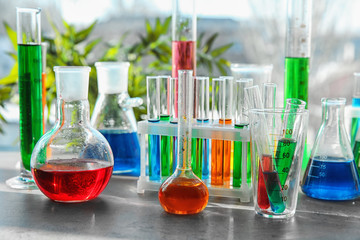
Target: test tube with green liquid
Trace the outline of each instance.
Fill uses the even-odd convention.
[[[209,123],[209,79],[210,78],[206,77],[194,76],[195,92],[195,114],[196,124],[205,124]],[[201,179],[207,179],[209,176],[209,139],[193,138],[192,141],[192,169],[195,174]]]
[[[166,123],[170,123],[170,117],[171,111],[170,106],[171,106],[170,102],[171,78],[170,76],[158,76],[160,83],[160,122]],[[169,177],[172,173],[173,167],[173,156],[171,143],[173,137],[169,136],[162,135],[160,140],[161,148],[161,177]]]
[[[246,181],[249,185],[251,182],[251,167],[250,142],[246,143],[239,141],[234,141],[233,162],[233,187],[238,188],[241,186],[242,180],[243,171],[246,171]],[[248,116],[246,112],[248,108],[247,103],[245,100],[245,88],[253,85],[253,79],[247,78],[243,78],[235,81],[235,120],[234,127],[237,129],[243,129],[249,126],[249,122]],[[247,163],[242,164],[244,160]],[[246,168],[242,167],[245,166]]]
[[[7,185],[16,189],[35,189],[37,188],[33,180],[30,170],[30,161],[32,152],[35,145],[43,134],[43,119],[42,96],[42,69],[41,46],[41,9],[17,8],[17,29],[18,55],[19,95],[20,121],[20,137],[21,165],[20,176],[12,178],[6,181]]]
[[[354,83],[353,87],[352,104],[352,111],[351,127],[350,131],[351,143],[353,150],[356,143],[358,149],[360,145],[359,143],[355,141],[360,124],[360,73],[354,73]]]

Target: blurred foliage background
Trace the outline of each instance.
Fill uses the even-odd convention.
[[[94,65],[96,61],[126,61],[130,62],[129,74],[128,79],[129,85],[128,90],[130,97],[140,97],[145,100],[146,90],[146,75],[171,74],[171,42],[170,31],[171,17],[167,17],[162,21],[157,17],[153,26],[147,19],[145,22],[145,33],[138,35],[138,40],[132,44],[126,45],[123,43],[129,33],[123,34],[119,40],[114,44],[107,43],[103,38],[88,39],[97,23],[97,21],[83,28],[78,30],[72,25],[62,19],[63,31],[49,18],[48,19],[54,33],[54,37],[43,37],[42,41],[47,43],[47,64],[46,68],[47,78],[46,87],[47,91],[46,100],[49,112],[47,119],[49,120],[51,106],[56,98],[56,88],[54,72],[52,70],[54,66],[89,66],[93,69],[90,73],[89,90],[89,101],[92,112],[98,94],[96,72]],[[205,68],[209,76],[213,75],[215,69],[223,75],[227,74],[230,62],[222,56],[234,43],[229,43],[215,47],[214,44],[218,37],[218,33],[214,33],[206,37],[204,32],[199,34],[197,44],[197,66]],[[3,107],[5,102],[11,99],[17,103],[17,89],[17,43],[15,30],[10,27],[8,23],[4,22],[7,34],[13,46],[13,51],[8,53],[16,62],[8,75],[0,80],[0,106]],[[99,43],[104,43],[106,47],[97,57],[89,57]],[[146,114],[145,102],[143,106],[134,109],[137,120],[140,120],[143,115]],[[2,124],[7,120],[0,114],[0,132],[2,129]]]

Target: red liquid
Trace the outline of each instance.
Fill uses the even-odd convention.
[[[178,77],[178,70],[193,70],[193,76],[197,75],[196,74],[196,42],[194,41],[173,41],[172,44],[172,77]],[[175,102],[175,117],[177,117],[178,107],[177,98],[178,94],[177,87],[176,85]]]
[[[40,167],[40,169],[31,169],[36,183],[40,190],[49,198],[55,201],[64,202],[81,202],[90,200],[96,198],[105,188],[112,174],[113,167],[105,165],[107,163],[99,163],[93,160],[85,159],[71,159],[67,160],[55,160]],[[90,170],[83,170],[88,169]]]
[[[166,212],[170,213],[183,215],[200,213],[206,206],[209,198],[208,190],[204,183],[200,180],[196,178],[190,178],[180,177],[170,178],[164,182],[160,188],[158,196],[161,205]]]
[[[262,158],[262,166],[263,167],[259,166],[258,185],[258,191],[257,198],[258,206],[262,209],[266,209],[270,207],[270,203],[268,197],[263,172],[271,172],[272,170],[272,156],[270,156],[264,155]]]

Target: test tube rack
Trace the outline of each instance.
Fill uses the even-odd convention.
[[[159,181],[150,180],[148,174],[148,153],[147,151],[148,147],[146,139],[148,135],[177,136],[177,124],[166,122],[154,122],[142,121],[138,123],[138,132],[140,140],[141,152],[141,163],[140,176],[137,183],[137,193],[142,194],[146,191],[158,191],[162,183],[167,178],[164,178]],[[250,142],[250,134],[248,128],[238,129],[234,128],[233,126],[207,123],[194,123],[192,126],[192,138],[213,139],[219,140],[238,141],[245,143]],[[234,188],[230,185],[218,186],[214,186],[210,184],[210,179],[203,180],[208,188],[210,196],[216,196],[234,198],[239,198],[241,202],[245,203],[250,202],[251,196],[251,184],[246,183],[247,175],[247,170],[241,172],[242,181],[240,188]],[[241,162],[242,169],[247,169],[247,144],[242,144],[243,148],[242,163]],[[211,150],[210,152],[210,160],[211,158]]]

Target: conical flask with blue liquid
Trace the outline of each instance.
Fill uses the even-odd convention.
[[[114,155],[114,167],[113,174],[127,176],[140,176],[140,147],[137,132],[137,128],[136,119],[133,111],[133,107],[137,107],[141,105],[143,101],[141,98],[130,98],[128,92],[128,71],[130,64],[127,62],[97,62],[95,65],[97,71],[98,87],[99,92],[91,119],[91,125],[101,132],[110,144]]]
[[[359,196],[359,177],[351,148],[349,136],[346,132],[344,124],[344,110],[346,98],[322,98],[322,122],[315,141],[302,183],[302,191],[307,195],[314,198],[328,200],[344,200],[353,199]]]

